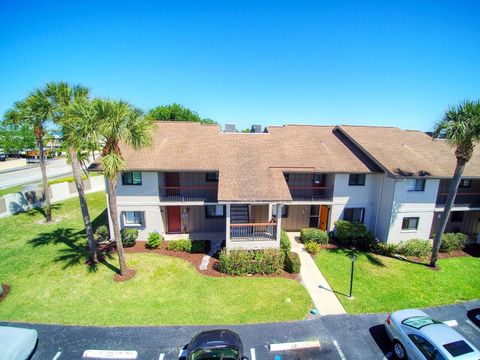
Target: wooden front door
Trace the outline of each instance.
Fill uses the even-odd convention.
[[[168,233],[180,233],[181,231],[181,207],[179,206],[167,206],[167,229]]]
[[[328,216],[329,210],[328,206],[322,205],[320,208],[320,215],[319,228],[322,230],[326,231],[327,229]]]

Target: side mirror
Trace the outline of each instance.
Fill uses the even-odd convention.
[[[248,360],[250,359],[246,356],[242,356],[240,360]]]

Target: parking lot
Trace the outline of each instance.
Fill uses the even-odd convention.
[[[190,339],[199,332],[215,328],[227,328],[238,332],[243,341],[245,353],[251,360],[264,359],[274,360],[325,359],[339,360],[350,359],[389,359],[391,355],[391,345],[382,326],[387,314],[374,314],[370,315],[343,315],[327,316],[311,320],[287,323],[278,323],[211,327],[193,326],[147,327],[90,327],[47,325],[34,325],[2,323],[2,325],[22,326],[36,329],[39,333],[39,344],[32,359],[81,359],[86,350],[117,350],[128,351],[109,358],[140,359],[178,360],[184,358],[185,350]],[[480,348],[480,322],[474,317],[480,313],[480,301],[466,303],[424,310],[439,321],[456,320],[459,325],[454,328],[473,343],[476,347]]]

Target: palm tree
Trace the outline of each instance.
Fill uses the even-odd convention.
[[[432,251],[430,265],[435,268],[442,239],[450,213],[466,163],[471,159],[476,142],[480,141],[480,101],[465,101],[457,105],[449,107],[446,111],[442,120],[435,125],[433,137],[444,139],[450,146],[455,147],[455,155],[457,160],[452,182],[439,225],[435,234]]]
[[[86,119],[81,112],[76,111],[79,104],[88,101],[89,89],[80,85],[71,86],[64,82],[49,82],[45,88],[45,92],[50,98],[54,106],[54,118],[57,124],[61,125],[62,135],[62,140],[67,146],[68,157],[71,163],[73,175],[79,199],[82,216],[84,223],[90,251],[90,263],[94,264],[98,261],[97,256],[97,248],[91,223],[81,170],[81,164],[79,158],[84,142],[90,141],[90,131],[82,131],[83,136],[80,136],[80,131],[92,123]]]
[[[116,244],[120,268],[120,275],[125,276],[128,271],[126,264],[121,238],[118,216],[116,196],[117,177],[120,171],[125,170],[125,162],[121,153],[120,142],[135,149],[139,149],[150,144],[153,130],[153,121],[144,117],[142,111],[134,107],[123,101],[117,101],[97,99],[93,105],[99,133],[104,141],[101,160],[104,174],[108,182],[108,194],[109,214],[112,222],[114,237]]]
[[[47,122],[52,120],[53,110],[53,105],[42,89],[37,89],[32,92],[23,100],[16,102],[12,108],[5,113],[4,120],[4,124],[9,125],[26,125],[32,127],[39,152],[40,167],[42,175],[42,181],[45,198],[45,214],[46,222],[52,221],[51,205],[51,201],[46,170],[45,153],[43,145],[45,134],[45,127]]]

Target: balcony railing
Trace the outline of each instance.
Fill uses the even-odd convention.
[[[294,201],[331,201],[333,198],[333,187],[325,186],[289,186],[290,192],[292,197]]]
[[[261,241],[276,241],[277,227],[277,223],[249,223],[245,224],[230,224],[230,238],[232,242],[238,242]]]
[[[159,195],[161,201],[180,201],[184,202],[205,201],[217,201],[218,186],[164,186],[159,188]]]
[[[454,202],[454,206],[459,207],[480,207],[480,193],[476,192],[459,192],[456,196]],[[438,193],[436,204],[438,206],[444,206],[446,202],[448,196],[448,192]]]

